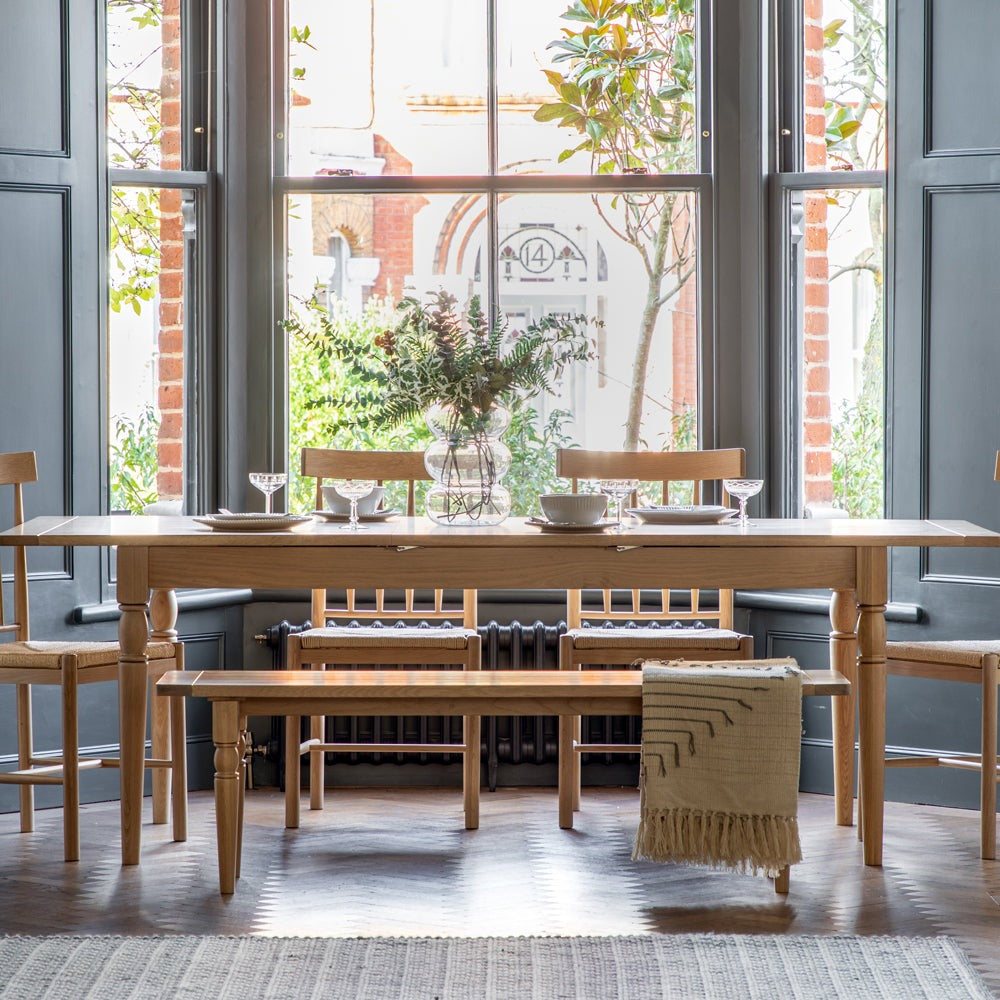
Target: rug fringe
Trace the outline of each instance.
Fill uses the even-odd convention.
[[[675,809],[643,810],[633,849],[633,860],[694,862],[756,875],[761,872],[774,878],[783,867],[800,862],[802,857],[797,817],[759,816],[714,811],[710,812],[679,808]]]

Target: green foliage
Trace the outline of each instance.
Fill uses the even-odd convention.
[[[556,98],[541,105],[534,118],[573,131],[576,144],[560,152],[559,163],[581,153],[590,155],[594,174],[638,174],[694,171],[696,167],[695,120],[696,84],[696,21],[693,0],[639,0],[630,3],[613,0],[574,0],[563,14],[562,38],[549,43],[560,70],[544,71]],[[596,210],[610,231],[636,250],[647,279],[635,345],[623,448],[630,450],[638,447],[650,352],[659,313],[694,271],[695,241],[686,194],[674,191],[627,191],[607,202],[594,196]]]
[[[854,518],[880,518],[884,516],[884,422],[880,401],[863,400],[856,405],[843,407],[833,427],[833,480],[835,504],[844,509]]]
[[[109,231],[109,248],[112,266],[109,273],[109,304],[112,311],[118,314],[124,306],[130,307],[136,315],[141,314],[142,304],[153,300],[157,293],[160,268],[159,207],[159,191],[154,189],[134,188],[113,188],[111,192],[111,223]]]
[[[414,411],[394,426],[375,418],[359,399],[367,399],[370,388],[366,372],[359,375],[353,364],[343,361],[345,355],[377,356],[371,350],[377,338],[382,338],[399,315],[386,299],[371,298],[360,315],[352,314],[341,300],[333,300],[329,312],[314,298],[295,304],[284,326],[288,332],[289,380],[289,447],[292,469],[289,486],[290,510],[312,510],[315,484],[297,475],[297,458],[302,447],[421,450],[433,440],[424,420],[424,408]],[[537,514],[537,494],[566,486],[555,474],[555,450],[572,445],[566,426],[571,416],[564,410],[554,410],[543,423],[531,404],[515,394],[510,401],[512,424],[502,439],[512,451],[512,466],[503,483],[511,490],[513,514]],[[391,485],[385,501],[390,506],[399,506],[406,500],[401,490],[393,494]],[[374,396],[374,411],[380,411],[382,397]],[[418,510],[422,507],[424,488],[418,488]],[[330,337],[337,341],[339,350],[328,349]]]
[[[337,408],[316,402],[331,397],[349,397],[359,388],[350,370],[340,362],[332,352],[321,349],[325,330],[329,328],[347,345],[356,345],[357,350],[363,350],[393,319],[393,305],[387,300],[373,296],[360,314],[352,314],[340,299],[333,299],[329,312],[314,298],[293,303],[289,320],[284,324],[288,334],[288,372],[290,480],[288,490],[289,510],[304,511],[314,508],[314,480],[302,480],[298,470],[298,457],[303,447],[416,450],[425,447],[432,438],[422,419],[391,428],[375,425],[349,428]],[[399,498],[387,497],[387,503],[397,503]]]
[[[110,506],[112,510],[128,510],[136,514],[141,513],[144,506],[157,500],[156,478],[158,467],[157,445],[159,426],[158,418],[152,406],[148,405],[135,421],[119,414],[113,418],[114,436],[110,449],[110,483],[111,487]]]
[[[825,140],[829,151],[834,151],[845,148],[846,141],[852,137],[861,128],[861,123],[855,116],[854,108],[827,101],[824,107],[826,122]]]
[[[473,431],[494,402],[510,404],[518,394],[533,394],[548,390],[570,363],[590,357],[589,345],[580,328],[586,319],[549,316],[528,326],[526,332],[506,337],[507,325],[498,315],[491,324],[474,296],[464,316],[455,311],[456,298],[441,290],[424,305],[414,298],[404,298],[397,307],[395,322],[368,342],[341,332],[335,319],[314,312],[315,325],[305,327],[294,312],[283,326],[310,346],[317,356],[338,362],[342,371],[351,378],[348,391],[330,392],[307,401],[306,407],[328,409],[332,428],[395,427],[422,417],[429,407],[438,403],[453,407],[465,426]]]
[[[316,47],[311,42],[311,28],[307,25],[300,27],[293,25],[289,28],[290,52],[290,58],[295,59],[297,45],[316,51]],[[304,67],[292,65],[290,69],[291,79],[297,82],[305,81],[306,71]]]
[[[511,492],[513,514],[527,516],[539,514],[538,494],[566,490],[566,482],[556,475],[556,451],[574,445],[566,425],[573,417],[567,410],[554,409],[543,423],[536,409],[520,399],[512,408],[511,426],[503,436],[503,441],[511,449],[512,461],[510,472],[503,482]]]
[[[695,21],[692,0],[641,0],[629,3],[612,0],[575,0],[561,17],[574,25],[563,29],[563,37],[550,43],[554,62],[567,64],[564,72],[551,70],[544,72],[558,99],[541,105],[534,117],[539,122],[551,121],[578,133],[583,141],[559,155],[560,162],[581,151],[590,152],[597,172],[630,171],[640,172],[692,169],[695,102]]]

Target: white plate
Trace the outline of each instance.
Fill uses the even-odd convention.
[[[359,522],[380,522],[401,514],[399,509],[392,508],[379,510],[369,513],[359,513],[358,518]],[[324,520],[343,523],[348,523],[350,514],[323,510],[314,510],[313,515]]]
[[[281,513],[265,514],[264,513],[245,513],[217,514],[193,518],[196,522],[206,525],[214,530],[227,531],[267,531],[286,530],[312,520],[309,515]]]
[[[613,520],[602,520],[592,524],[586,524],[553,522],[541,517],[527,517],[525,523],[545,530],[571,532],[594,531],[603,531],[617,523]]]
[[[737,510],[715,505],[666,505],[635,508],[627,508],[628,513],[647,523],[654,524],[712,524],[719,523],[736,514]]]

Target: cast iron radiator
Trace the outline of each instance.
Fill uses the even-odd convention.
[[[553,717],[483,717],[483,761],[486,765],[488,788],[495,790],[499,765],[553,764],[557,762],[557,719]],[[483,643],[483,669],[556,669],[558,665],[558,639],[566,630],[565,622],[550,627],[538,621],[529,626],[516,621],[506,625],[493,621],[478,629]],[[327,739],[338,742],[406,742],[433,743],[458,742],[461,738],[461,718],[442,717],[339,717],[327,719]],[[589,742],[607,744],[636,744],[640,742],[640,720],[633,717],[587,717],[585,739]],[[332,761],[357,764],[444,763],[460,759],[451,755],[346,752],[327,755]],[[267,627],[256,639],[272,650],[272,668],[285,669],[286,636],[312,627],[309,620],[297,626],[284,621]],[[274,718],[266,755],[280,761],[283,741],[284,718]],[[584,762],[618,764],[638,755],[586,754]]]

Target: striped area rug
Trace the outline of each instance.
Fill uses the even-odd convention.
[[[608,1000],[780,998],[880,1000],[987,1000],[992,996],[957,946],[949,938],[744,936],[699,934],[614,937],[518,938],[403,938],[131,937],[0,937],[0,996],[6,1000],[201,1000],[536,1000]]]

